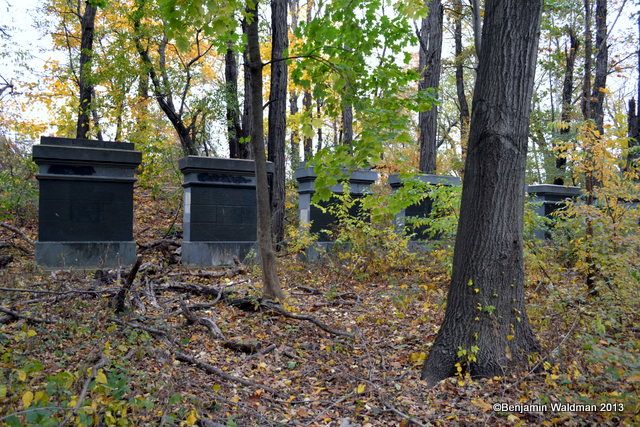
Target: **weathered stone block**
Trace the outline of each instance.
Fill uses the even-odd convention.
[[[254,161],[250,160],[213,158],[191,156],[180,159],[179,166],[184,176],[184,205],[182,262],[188,265],[205,266],[232,265],[235,257],[243,261],[250,252],[256,250],[257,229],[256,182]],[[267,168],[269,175],[273,174],[273,164],[269,162]]]
[[[130,265],[136,260],[136,247],[133,238],[133,185],[135,181],[134,171],[141,161],[141,153],[134,150],[133,144],[126,143],[47,137],[42,137],[40,144],[33,147],[33,159],[38,166],[39,196],[39,233],[36,245],[36,262],[47,269],[68,268],[90,269],[95,268],[111,268]]]
[[[527,185],[526,190],[533,202],[539,204],[536,207],[536,213],[541,216],[552,218],[552,213],[563,207],[568,199],[577,199],[582,194],[582,190],[578,187],[567,186],[563,186],[552,184],[539,184],[537,185]],[[549,237],[549,233],[542,229],[534,230],[535,238],[544,239]]]
[[[425,218],[431,214],[433,203],[431,199],[427,197],[417,204],[410,206],[400,212],[396,215],[395,222],[397,230],[401,232],[405,232],[405,228],[408,217]],[[459,177],[431,174],[422,174],[415,176],[423,182],[430,185],[457,186],[461,186],[461,181]],[[396,191],[403,186],[403,178],[398,174],[393,174],[388,177],[388,182],[393,191]],[[415,235],[415,239],[420,240],[425,240],[429,238],[428,229],[424,227],[415,227],[412,231]]]
[[[306,255],[309,260],[314,260],[318,258],[323,250],[330,250],[334,245],[333,238],[326,232],[337,225],[337,219],[329,212],[325,212],[311,202],[315,189],[315,181],[317,177],[312,168],[302,167],[295,172],[295,177],[298,183],[299,205],[299,217],[301,226],[310,224],[310,232],[319,235],[315,248],[309,248]],[[349,193],[353,198],[358,198],[370,193],[370,187],[378,178],[378,172],[367,170],[359,170],[352,173],[348,180],[348,187]],[[330,189],[336,195],[343,194],[344,188],[342,184],[337,184]],[[328,201],[321,202],[320,206],[326,208],[338,201],[334,197]],[[350,215],[356,215],[360,213],[360,208],[357,203],[350,210]]]

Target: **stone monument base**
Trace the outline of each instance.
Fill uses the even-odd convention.
[[[183,265],[202,266],[218,266],[233,265],[236,257],[241,263],[252,263],[256,261],[258,257],[258,250],[256,242],[205,241],[192,242],[182,241],[181,258]]]
[[[136,260],[136,243],[132,241],[84,242],[35,242],[35,256],[37,264],[47,270],[68,269],[82,270],[103,269],[126,267],[133,265]]]

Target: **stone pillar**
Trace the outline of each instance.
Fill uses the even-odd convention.
[[[257,215],[255,165],[253,160],[229,159],[190,156],[180,159],[179,166],[184,176],[184,202],[182,264],[197,266],[209,266],[232,265],[235,258],[243,262],[250,252],[257,253]],[[273,163],[267,162],[267,170],[271,177],[273,173]]]
[[[562,208],[567,199],[577,199],[581,194],[581,190],[579,187],[563,186],[552,184],[541,184],[537,185],[527,185],[526,190],[534,203],[540,203],[536,208],[536,213],[541,216],[552,218],[552,213],[557,210]],[[549,238],[549,234],[544,230],[538,229],[534,231],[534,237],[541,239]]]
[[[405,232],[406,218],[411,217],[425,218],[430,215],[432,208],[432,200],[427,197],[420,202],[414,205],[408,207],[397,214],[395,220],[396,229],[400,232]],[[414,177],[425,183],[431,185],[460,186],[461,182],[460,178],[451,176],[428,174],[419,174]],[[394,192],[403,187],[403,178],[398,174],[391,174],[388,179],[388,183]],[[428,239],[427,231],[425,227],[421,227],[415,230],[417,240],[423,240]]]
[[[33,160],[38,165],[39,197],[39,231],[35,254],[38,265],[48,269],[74,268],[79,269],[114,268],[134,264],[136,257],[136,245],[133,239],[133,187],[135,180],[134,173],[141,160],[141,153],[134,150],[134,145],[130,143],[95,141],[91,140],[42,137],[40,144],[33,147]]]
[[[317,247],[326,250],[333,248],[333,238],[324,231],[329,229],[337,224],[337,219],[328,212],[323,212],[319,207],[314,205],[311,201],[315,190],[315,181],[317,176],[312,168],[302,167],[295,172],[295,177],[298,183],[299,205],[299,210],[300,224],[305,225],[310,224],[310,232],[318,235]],[[348,181],[349,194],[356,199],[370,193],[370,187],[378,178],[378,172],[367,170],[359,170],[352,173]],[[332,193],[337,194],[343,194],[344,190],[342,183],[339,183],[331,188]],[[317,259],[318,255],[315,248],[309,248],[307,255],[308,259],[312,260]],[[336,200],[330,200],[325,202],[321,202],[319,206],[326,207],[330,206]],[[355,215],[359,210],[357,204],[351,213]]]

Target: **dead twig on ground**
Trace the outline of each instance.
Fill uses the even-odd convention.
[[[295,320],[308,321],[319,327],[321,329],[331,334],[340,336],[351,337],[355,336],[351,333],[347,332],[336,329],[325,324],[319,320],[311,316],[295,314],[288,311],[283,308],[278,304],[266,301],[260,303],[261,306],[269,309],[281,315]]]
[[[0,222],[0,227],[2,227],[12,232],[26,242],[32,246],[35,246],[35,242],[30,238],[29,238],[25,232],[14,226],[5,222]]]
[[[38,318],[29,316],[7,308],[0,306],[0,312],[8,315],[9,316],[2,319],[0,319],[0,323],[6,323],[12,320],[19,320],[21,319],[33,324],[40,323],[52,324],[56,322],[52,321],[54,320]]]
[[[129,292],[132,286],[138,271],[142,262],[142,256],[139,254],[126,279],[124,283],[119,291],[116,295],[114,304],[116,313],[122,313],[125,309],[125,302],[127,293]]]
[[[85,399],[88,392],[90,383],[95,379],[97,375],[99,370],[108,364],[108,361],[102,353],[100,353],[97,359],[98,359],[91,368],[91,372],[84,382],[81,391],[73,408],[71,413],[60,423],[60,426],[65,426],[73,416],[77,414]]]

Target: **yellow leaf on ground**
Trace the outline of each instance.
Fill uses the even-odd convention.
[[[31,391],[27,391],[23,394],[22,399],[23,407],[26,408],[28,408],[31,404],[33,400],[34,396],[32,392]]]
[[[189,425],[195,425],[195,424],[198,419],[197,413],[195,409],[192,409],[187,416],[185,422]]]
[[[26,381],[27,375],[25,371],[21,370],[17,370],[16,372],[19,380],[22,381]]]
[[[471,399],[471,403],[475,406],[479,408],[484,412],[488,412],[492,409],[492,405],[488,403],[482,399],[478,398],[473,398],[475,399]]]
[[[96,382],[100,384],[106,384],[107,382],[107,378],[105,374],[102,370],[98,370],[97,374],[96,375]]]
[[[364,393],[366,389],[366,385],[364,384],[360,384],[356,387],[356,391],[359,395],[360,394]]]

